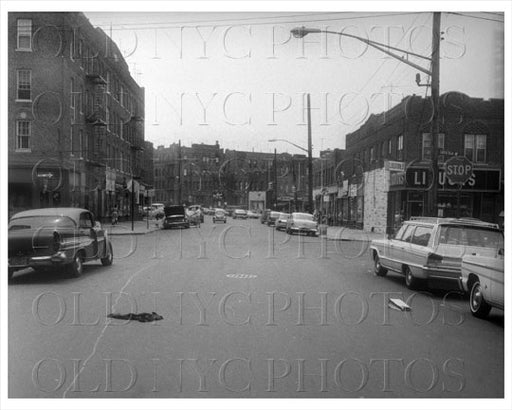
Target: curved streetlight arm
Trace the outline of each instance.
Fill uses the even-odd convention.
[[[279,141],[286,142],[296,147],[297,148],[303,150],[301,151],[309,152],[308,149],[307,149],[296,144],[285,139],[271,139],[267,141],[270,142],[277,142]]]
[[[409,55],[424,59],[431,62],[433,60],[429,57],[412,52],[378,42],[373,41],[368,39],[347,33],[324,30],[302,27],[299,28],[295,28],[291,30],[292,35],[297,38],[302,38],[311,33],[327,33],[356,39],[384,53],[389,55],[398,60],[417,69],[422,72],[430,76],[433,75],[431,71],[424,68],[417,64],[411,62],[407,59],[388,50],[390,49],[404,53],[409,56]]]

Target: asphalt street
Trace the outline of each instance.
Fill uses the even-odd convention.
[[[18,272],[9,283],[9,397],[89,398],[172,397],[266,397],[419,398],[502,397],[504,393],[504,313],[494,310],[486,321],[470,316],[467,299],[455,291],[426,290],[418,293],[407,289],[399,275],[375,276],[366,241],[329,241],[324,238],[286,235],[251,219],[214,225],[208,216],[202,227],[183,230],[161,230],[143,235],[112,236],[115,256],[114,265],[105,268],[98,263],[86,264],[81,278],[72,278],[60,271],[38,274],[30,270]],[[146,323],[107,318],[110,313],[157,312],[164,320]],[[412,307],[408,312],[389,308],[388,298],[400,298]]]

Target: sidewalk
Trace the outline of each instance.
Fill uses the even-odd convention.
[[[159,222],[155,219],[150,219],[148,228],[148,223],[145,219],[141,221],[134,221],[134,228],[132,232],[132,225],[131,221],[126,221],[120,222],[116,225],[112,225],[109,223],[102,224],[103,228],[107,231],[109,235],[142,235],[159,230],[160,228]]]
[[[379,233],[371,232],[339,226],[328,226],[326,235],[328,240],[351,241],[365,241],[369,242],[375,239],[385,239],[386,237],[384,233]]]

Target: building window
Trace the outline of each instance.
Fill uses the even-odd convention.
[[[111,92],[111,78],[110,73],[108,70],[106,73],[106,92],[109,93]]]
[[[108,107],[106,107],[106,116],[105,118],[107,130],[110,131],[110,111]]]
[[[432,156],[432,141],[431,134],[429,133],[423,133],[422,136],[422,159],[425,160],[431,160]],[[439,133],[438,136],[437,142],[437,146],[438,150],[444,150],[444,146],[445,136],[443,133]]]
[[[32,51],[32,19],[17,19],[17,50],[28,51]]]
[[[80,38],[78,45],[78,55],[80,59],[80,66],[83,70],[84,66],[84,41],[81,39]]]
[[[464,155],[471,161],[477,163],[484,163],[486,160],[486,134],[465,134],[464,139]]]
[[[31,125],[30,121],[26,120],[18,120],[16,123],[16,150],[30,150],[29,141],[30,143],[31,129]]]
[[[71,78],[70,85],[70,113],[71,123],[74,124],[76,119],[76,110],[75,112],[76,107],[75,82],[74,78]]]
[[[80,113],[83,114],[84,112],[85,100],[84,89],[84,88],[81,84],[80,88],[79,101]]]
[[[76,56],[76,29],[73,29],[70,41],[70,58],[73,62],[75,60]]]
[[[370,162],[376,161],[375,160],[375,151],[374,147],[371,147],[370,150]]]
[[[399,161],[403,160],[403,135],[399,135],[397,139],[397,158]]]
[[[30,101],[31,99],[31,70],[17,70],[17,100]]]
[[[389,139],[388,142],[388,156],[391,156],[392,154],[392,139]]]

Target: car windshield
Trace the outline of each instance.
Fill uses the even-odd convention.
[[[289,218],[290,216],[291,215],[286,213],[282,213],[279,215],[279,219],[281,219],[285,220]]]
[[[312,221],[314,220],[313,217],[313,215],[304,213],[295,213],[294,215],[293,213],[293,218],[296,219]]]
[[[224,211],[222,210],[216,210],[215,213],[215,215],[222,216],[224,216]]]
[[[74,228],[76,223],[70,218],[66,216],[54,215],[52,216],[32,216],[16,218],[12,219],[9,223],[8,231],[30,229],[36,229],[46,227],[56,227],[54,226]]]
[[[440,244],[454,245],[471,246],[489,248],[503,248],[503,236],[500,230],[493,229],[467,226],[449,225],[441,226],[439,241]]]

